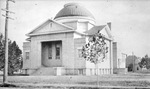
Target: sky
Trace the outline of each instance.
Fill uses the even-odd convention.
[[[112,24],[112,28],[111,30],[114,37],[114,41],[117,42],[118,52],[118,58],[122,56],[121,53],[124,53],[128,55],[132,55],[132,51],[136,56],[140,57],[144,57],[146,54],[150,55],[150,5],[150,1],[146,0],[15,0],[15,3],[9,2],[9,7],[11,12],[12,11],[16,13],[14,14],[9,14],[10,17],[14,18],[14,20],[9,20],[8,27],[8,36],[12,41],[16,41],[20,48],[21,49],[22,49],[23,43],[27,37],[25,34],[26,34],[35,28],[40,24],[48,19],[53,18],[54,18],[57,13],[63,8],[64,4],[69,3],[78,3],[82,5],[92,13],[96,20],[96,25],[103,25],[108,23],[106,22],[111,22]],[[5,12],[1,10],[0,13],[0,32],[4,33],[5,19],[2,15],[3,13],[5,16]],[[5,8],[6,4],[5,5],[5,0],[0,0],[0,9]]]

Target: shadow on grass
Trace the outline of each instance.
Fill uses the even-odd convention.
[[[0,87],[19,87],[13,84],[3,83],[4,84],[0,84]]]
[[[102,86],[120,86],[127,87],[125,86],[131,87],[129,86],[140,87],[150,87],[150,82],[148,81],[99,81],[99,85]],[[97,85],[97,82],[78,82],[78,84],[80,84],[87,85],[85,84],[90,85],[88,84],[93,85]]]
[[[27,89],[32,88],[40,88],[45,89],[43,88],[57,89],[146,89],[144,88],[117,88],[111,87],[113,88],[101,87],[70,87],[56,86],[29,86],[31,85],[27,86],[17,86],[13,84],[0,84],[0,87],[4,87],[13,88],[29,88]]]

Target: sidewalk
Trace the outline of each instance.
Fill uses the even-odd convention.
[[[135,86],[107,86],[95,85],[91,85],[87,84],[89,85],[85,84],[41,84],[43,83],[37,84],[23,83],[13,83],[16,85],[22,88],[53,88],[51,87],[56,88],[85,88],[83,89],[89,88],[87,89],[91,88],[95,88],[93,89],[98,88],[106,88],[108,89],[111,88],[109,89],[116,88],[114,89],[119,88],[130,89],[145,88],[150,88],[150,87],[143,87],[137,86],[139,87]]]

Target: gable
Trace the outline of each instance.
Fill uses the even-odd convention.
[[[105,37],[110,38],[107,32],[106,28],[104,28],[99,32],[105,36]]]
[[[28,34],[35,34],[46,33],[53,32],[62,31],[73,30],[73,28],[66,26],[63,24],[58,23],[58,22],[51,20],[47,20],[47,21],[43,23],[36,28]]]
[[[87,35],[93,35],[100,31],[100,33],[102,33],[106,39],[111,40],[113,39],[110,29],[108,26],[109,25],[102,25],[98,26],[95,26],[93,27],[89,30],[84,33],[87,33]]]
[[[103,25],[99,26],[95,26],[90,29],[89,30],[84,33],[87,33],[89,35],[93,35],[97,33],[102,30],[105,26],[106,25]]]
[[[112,33],[109,26],[107,25],[105,28],[107,34],[109,38],[113,39]]]
[[[109,28],[107,24],[104,29],[103,27],[103,29],[99,32],[101,33],[107,38],[111,40],[113,40],[113,39],[110,28]]]

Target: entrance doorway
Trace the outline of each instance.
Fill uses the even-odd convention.
[[[49,41],[47,42],[42,42],[42,60],[41,61],[43,62],[41,62],[43,66],[48,67],[61,67],[62,65],[62,41]]]

